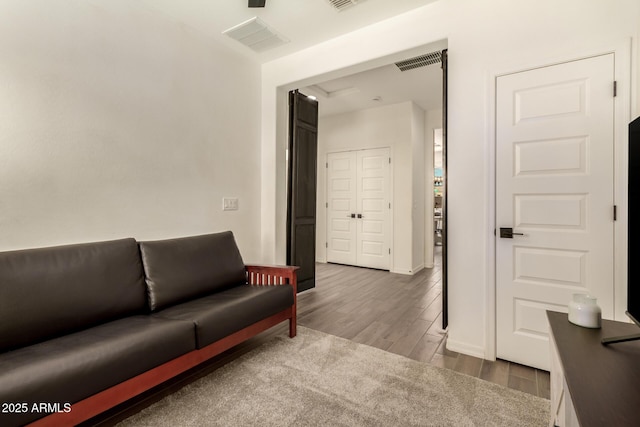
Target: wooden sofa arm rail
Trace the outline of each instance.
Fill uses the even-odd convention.
[[[291,284],[297,291],[297,276],[296,271],[300,268],[295,266],[256,265],[246,265],[245,267],[247,274],[247,283],[253,285],[272,285]]]
[[[292,315],[290,321],[290,329],[289,336],[292,337],[296,336],[297,332],[297,271],[300,267],[294,266],[252,265],[245,265],[247,277],[247,284],[252,285],[266,286],[290,284],[293,289],[293,306]]]

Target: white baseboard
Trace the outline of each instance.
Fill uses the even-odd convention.
[[[393,269],[389,271],[392,273],[407,275],[413,275],[424,269],[424,265],[420,265],[412,270],[396,269]]]
[[[446,342],[446,348],[451,351],[453,351],[467,355],[484,359],[485,357],[485,351],[483,347],[472,345],[462,342],[453,340],[449,337]]]
[[[408,270],[393,269],[389,271],[391,272],[391,273],[407,275],[413,275],[413,273],[412,272]]]

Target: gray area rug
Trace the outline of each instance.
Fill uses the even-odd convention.
[[[549,401],[449,370],[443,369],[307,328],[299,327],[297,337],[276,336],[268,342],[123,421],[120,426],[384,426],[546,426],[549,418]]]

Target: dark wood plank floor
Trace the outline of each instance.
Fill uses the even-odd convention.
[[[372,346],[423,362],[450,369],[548,399],[550,391],[550,381],[548,372],[501,360],[493,362],[449,351],[445,347],[446,333],[441,330],[441,272],[439,264],[432,269],[425,269],[412,276],[394,274],[384,271],[332,264],[318,263],[316,274],[316,288],[300,294],[298,300],[298,323],[303,326]]]

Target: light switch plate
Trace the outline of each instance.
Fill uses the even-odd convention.
[[[234,210],[238,210],[238,198],[232,197],[224,197],[223,200],[223,210],[226,211]]]

